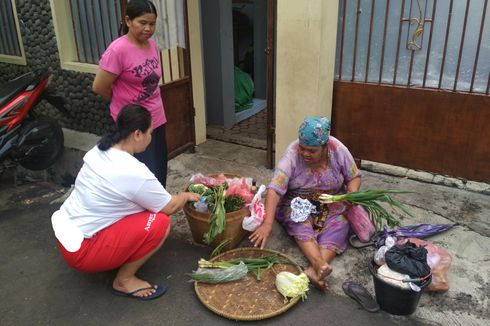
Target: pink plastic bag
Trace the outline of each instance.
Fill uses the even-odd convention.
[[[224,174],[220,174],[216,177],[205,176],[200,173],[193,175],[190,180],[190,183],[197,184],[203,184],[208,187],[213,187],[222,184],[226,182],[226,178]]]
[[[369,241],[374,234],[375,230],[374,226],[371,221],[367,212],[359,205],[352,205],[344,214],[344,215],[348,221],[351,227],[354,232],[358,237],[360,241],[365,243]]]
[[[254,196],[254,194],[250,189],[246,181],[246,178],[235,178],[231,180],[229,178],[227,181],[229,185],[229,187],[226,192],[226,197],[235,196],[237,196],[243,199],[246,204],[247,202],[247,204],[251,202]]]
[[[444,249],[436,245],[426,241],[416,238],[407,238],[407,239],[398,240],[397,244],[402,244],[409,240],[413,243],[419,246],[423,246],[428,250],[427,258],[427,262],[430,267],[432,272],[432,279],[431,283],[427,287],[427,291],[440,292],[446,292],[449,288],[449,284],[447,278],[447,272],[451,264],[452,260],[452,256]]]

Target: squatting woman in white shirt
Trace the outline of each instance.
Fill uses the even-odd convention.
[[[163,285],[153,285],[139,278],[135,275],[138,270],[163,244],[170,230],[170,215],[180,210],[186,202],[199,200],[199,196],[193,193],[184,192],[171,196],[146,166],[135,158],[134,154],[144,151],[151,141],[152,125],[151,114],[142,106],[131,104],[124,107],[117,117],[116,130],[102,138],[99,143],[84,156],[84,163],[76,179],[74,190],[58,211],[53,214],[52,219],[53,228],[65,261],[72,267],[83,272],[100,272],[119,268],[113,283],[113,294],[146,300],[154,299],[164,294],[166,289]]]

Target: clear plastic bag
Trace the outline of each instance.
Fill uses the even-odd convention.
[[[199,268],[195,271],[188,275],[195,281],[199,281],[199,282],[216,284],[217,283],[222,283],[240,280],[246,277],[248,270],[247,266],[241,260],[240,263],[236,265],[231,266],[227,268]]]
[[[451,264],[452,260],[452,256],[445,249],[438,246],[427,241],[415,238],[409,238],[398,241],[398,243],[403,243],[409,240],[413,243],[420,246],[424,246],[427,250],[427,264],[431,267],[432,275],[432,282],[427,286],[427,291],[440,292],[445,292],[449,290],[449,283],[447,277],[447,272]]]

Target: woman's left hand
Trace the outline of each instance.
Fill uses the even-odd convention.
[[[264,249],[266,245],[268,239],[272,231],[272,225],[271,225],[264,223],[252,233],[249,237],[249,239],[255,247],[259,247],[262,249]]]

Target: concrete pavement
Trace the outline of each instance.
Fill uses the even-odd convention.
[[[110,287],[114,273],[84,274],[73,270],[65,265],[58,251],[50,225],[50,216],[60,205],[59,199],[68,190],[55,183],[44,180],[35,174],[34,179],[15,186],[11,171],[2,173],[0,199],[0,283],[3,291],[0,300],[1,325],[103,325],[111,324],[124,325],[225,325],[238,323],[215,315],[199,302],[185,274],[195,269],[198,258],[209,256],[209,248],[194,244],[186,220],[182,213],[173,216],[171,237],[161,250],[143,267],[140,274],[145,279],[166,284],[170,290],[162,297],[149,303],[111,296]],[[489,321],[488,297],[490,292],[489,250],[490,246],[490,200],[486,184],[477,184],[471,189],[416,180],[413,176],[399,176],[365,170],[362,188],[378,188],[411,190],[415,193],[397,197],[413,211],[414,217],[403,221],[404,225],[423,223],[459,223],[453,229],[428,240],[447,249],[454,258],[448,274],[451,289],[446,293],[423,294],[417,311],[409,317],[394,316],[383,312],[367,313],[343,293],[341,285],[346,279],[357,280],[374,294],[372,279],[367,269],[367,263],[372,257],[375,248],[350,249],[333,261],[334,272],[329,278],[331,293],[325,295],[312,288],[306,302],[301,302],[285,313],[272,319],[251,323],[263,325],[295,325],[302,323],[321,325],[486,325]],[[181,191],[191,175],[198,172],[205,174],[222,171],[253,177],[261,184],[268,182],[272,172],[264,167],[265,151],[216,141],[208,141],[197,147],[195,154],[185,153],[170,161],[168,177],[168,191],[173,192]],[[301,264],[307,263],[301,253],[279,225],[275,225],[269,248],[283,252]],[[50,175],[67,179],[70,171],[77,170],[83,152],[68,149]],[[84,145],[91,148],[93,139]],[[241,245],[249,245],[246,239]]]

